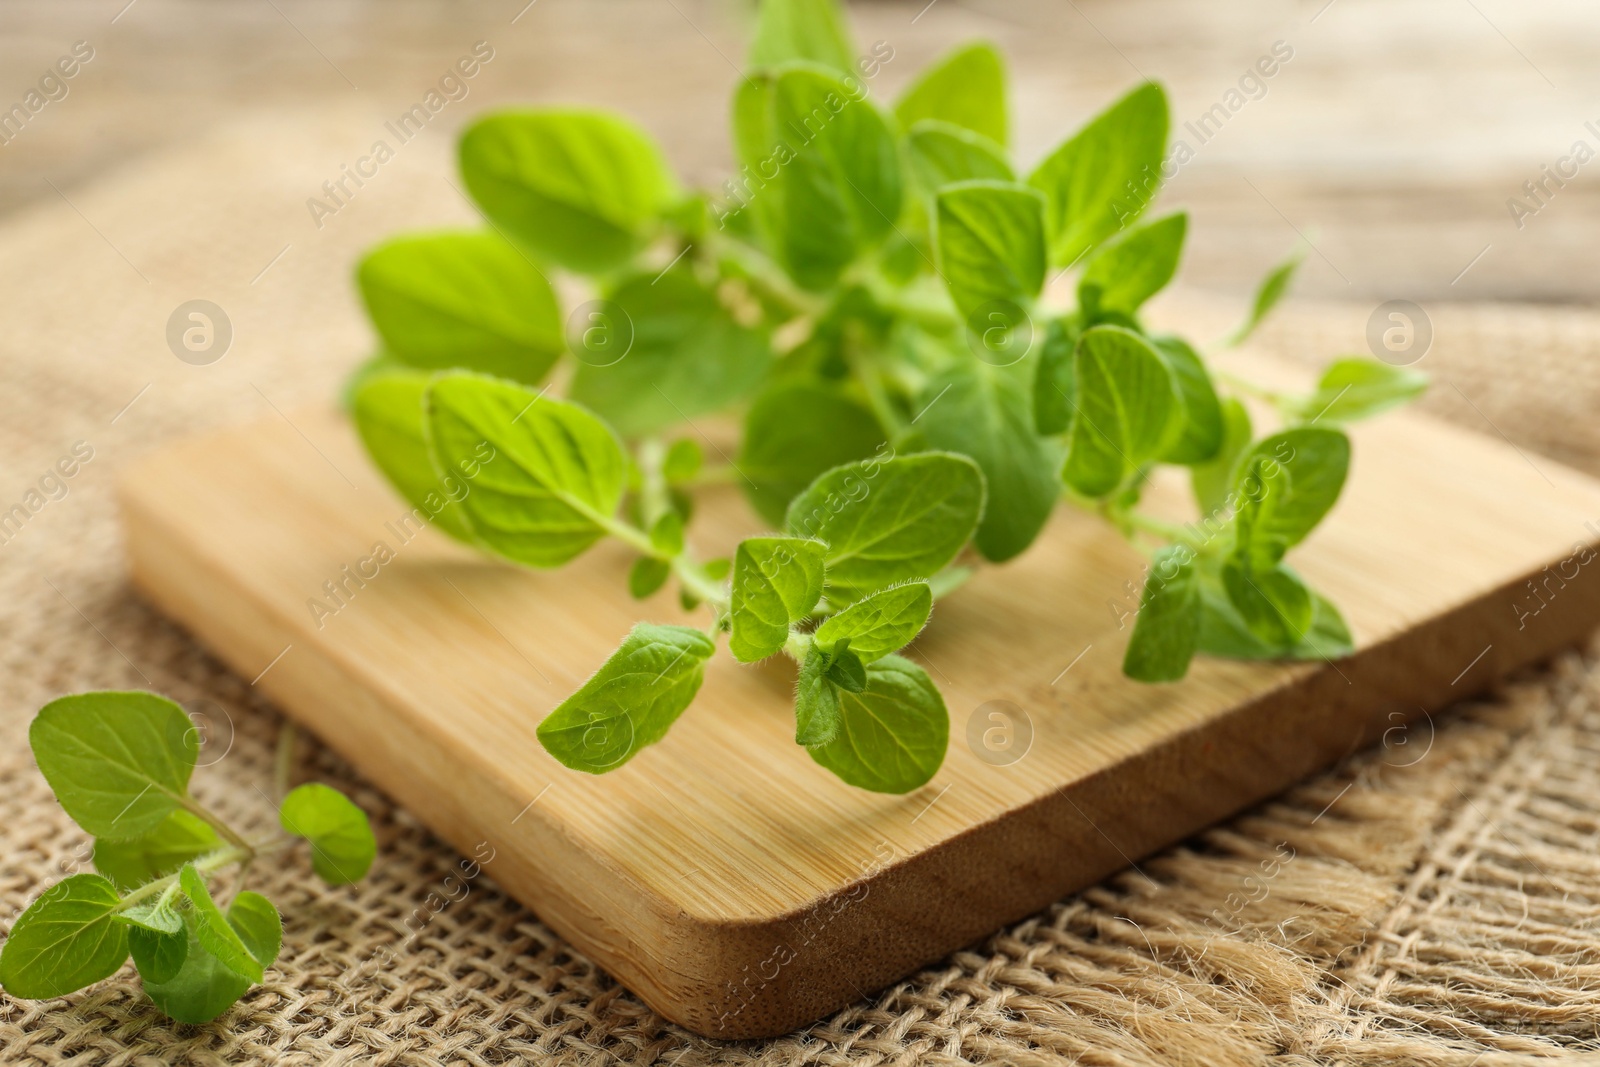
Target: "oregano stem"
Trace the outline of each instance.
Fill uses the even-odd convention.
[[[795,316],[807,315],[813,317],[821,315],[828,308],[828,301],[799,289],[781,268],[762,252],[738,240],[710,234],[708,243],[716,257],[733,265],[771,300],[782,305]]]
[[[640,505],[645,528],[650,529],[670,508],[667,483],[663,471],[666,453],[665,447],[660,439],[652,436],[641,440],[638,446],[637,463],[641,477]]]
[[[225,840],[235,847],[244,850],[247,854],[252,852],[251,846],[226,822],[189,796],[185,795],[179,798],[180,805],[186,810],[212,827]]]
[[[813,639],[810,634],[796,631],[791,631],[783,647],[783,652],[798,664],[803,663],[813,643]]]

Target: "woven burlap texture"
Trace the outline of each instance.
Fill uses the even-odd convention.
[[[251,872],[285,914],[285,950],[265,981],[214,1026],[177,1027],[149,1009],[131,968],[81,994],[47,1003],[0,1001],[0,1055],[9,1063],[735,1064],[1078,1063],[1116,1064],[1395,1063],[1482,1065],[1590,1057],[1600,1031],[1600,757],[1597,661],[1573,653],[1493,695],[1402,729],[1330,773],[951,957],[799,1033],[768,1042],[713,1043],[666,1023],[481,876],[462,897],[443,882],[461,859],[310,739],[302,742],[295,778],[320,777],[348,790],[373,815],[381,858],[360,886],[321,887],[301,859]],[[0,488],[18,500],[78,440],[95,449],[93,459],[0,550],[4,748],[0,750],[0,908],[12,916],[51,881],[87,862],[86,839],[56,807],[23,742],[27,720],[52,695],[93,688],[149,688],[193,704],[211,724],[196,792],[247,826],[266,827],[276,713],[239,679],[131,594],[122,564],[112,485],[129,459],[174,436],[324,401],[368,342],[347,281],[357,251],[389,231],[471,218],[447,176],[445,141],[417,142],[319,229],[303,203],[371,134],[369,115],[255,120],[180,154],[153,158],[0,226],[0,292],[5,292],[7,388],[0,392]],[[1433,307],[1434,347],[1422,365],[1438,379],[1425,407],[1522,448],[1535,478],[1546,454],[1600,474],[1600,430],[1594,423],[1600,316],[1550,309]],[[1369,307],[1291,305],[1261,345],[1303,360],[1361,348]],[[229,312],[236,340],[222,361],[198,368],[176,360],[164,339],[168,314],[187,298],[213,299]],[[1189,294],[1168,306],[1221,330],[1239,304]]]

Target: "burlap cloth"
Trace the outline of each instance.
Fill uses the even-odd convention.
[[[703,1040],[663,1021],[483,877],[463,899],[446,902],[442,880],[459,858],[312,740],[302,741],[296,777],[321,776],[349,790],[373,816],[381,852],[369,880],[352,888],[319,886],[302,859],[251,873],[285,913],[284,953],[265,981],[217,1025],[184,1028],[161,1019],[142,997],[131,967],[85,993],[49,1003],[3,1001],[0,1044],[6,1062],[149,1064],[258,1061],[289,1064],[716,1063],[1497,1064],[1581,1055],[1600,1044],[1600,717],[1596,661],[1572,653],[1500,692],[1399,732],[1323,777],[934,965],[888,990],[782,1040],[732,1044]],[[323,402],[368,342],[346,280],[355,252],[388,231],[470,218],[450,184],[442,137],[407,149],[318,231],[303,202],[375,135],[371,116],[244,122],[223,138],[145,161],[0,226],[0,300],[7,387],[0,391],[0,511],[21,498],[77,440],[93,446],[94,458],[0,550],[4,748],[0,748],[0,906],[7,916],[86,857],[85,838],[56,807],[23,742],[27,719],[50,696],[95,687],[147,687],[199,705],[214,724],[196,790],[249,825],[264,826],[277,715],[251,688],[132,595],[124,577],[112,485],[129,458],[179,434]],[[1600,315],[1529,307],[1438,306],[1430,309],[1437,339],[1422,365],[1439,379],[1424,406],[1521,447],[1599,473]],[[1296,305],[1267,331],[1263,346],[1308,359],[1361,348],[1368,306]],[[230,353],[210,367],[178,362],[163,335],[172,308],[199,296],[224,306],[236,332]],[[1190,297],[1185,314],[1225,324],[1240,301]],[[414,936],[416,908],[436,913]]]

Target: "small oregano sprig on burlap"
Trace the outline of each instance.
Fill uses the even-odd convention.
[[[1140,85],[1023,172],[1011,157],[1004,61],[990,44],[967,44],[934,63],[886,110],[867,88],[893,49],[857,50],[834,0],[765,0],[731,118],[740,171],[716,195],[684,190],[651,138],[624,117],[566,107],[495,112],[470,126],[460,138],[460,174],[487,227],[399,236],[366,255],[356,279],[382,348],[350,385],[350,408],[370,456],[398,491],[456,538],[523,566],[559,567],[608,536],[636,553],[627,588],[641,599],[674,582],[685,607],[710,606],[707,628],[640,622],[599,670],[540,724],[538,738],[564,765],[598,774],[660,739],[693,699],[720,638],[741,663],[783,654],[796,662],[795,739],[818,762],[854,786],[899,794],[924,784],[942,764],[949,718],[937,687],[901,651],[927,623],[933,604],[975,571],[1026,551],[1063,500],[1101,515],[1150,557],[1123,671],[1145,683],[1181,679],[1196,652],[1243,658],[1337,658],[1353,647],[1343,618],[1283,561],[1335,505],[1351,460],[1343,425],[1420,393],[1421,375],[1364,358],[1337,361],[1310,395],[1288,396],[1217,374],[1193,344],[1146,328],[1140,311],[1176,274],[1188,223],[1182,211],[1142,222],[1168,168],[1168,100],[1158,84]],[[699,488],[736,483],[773,534],[745,539],[729,559],[698,560],[686,535]],[[1163,465],[1187,470],[1197,517],[1175,524],[1139,510],[1142,492]],[[1243,342],[1288,290],[1298,255],[1271,271],[1229,345]],[[736,452],[707,467],[696,419],[722,412],[743,420]],[[1046,278],[1076,270],[1076,306],[1055,307],[1045,299]],[[552,276],[593,295],[564,321]],[[1259,437],[1252,420],[1272,410],[1282,426]]]
[[[41,1000],[65,995],[113,975],[132,956],[147,994],[161,1012],[181,1023],[204,1023],[222,1014],[262,977],[277,957],[281,942],[281,916],[265,895],[238,888],[253,860],[304,839],[311,844],[314,871],[332,886],[362,879],[374,859],[375,841],[365,814],[338,790],[316,783],[299,786],[282,798],[279,817],[284,836],[252,843],[190,795],[189,782],[199,751],[199,731],[176,703],[147,692],[93,692],[60,698],[44,706],[31,725],[28,738],[37,763],[66,813],[94,839],[94,873],[76,873],[45,890],[16,920],[0,952],[0,988],[13,997]],[[222,908],[211,888],[212,879],[236,867],[231,900]]]

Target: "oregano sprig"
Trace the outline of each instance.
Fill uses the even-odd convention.
[[[48,888],[16,919],[0,952],[0,989],[25,1000],[63,996],[113,975],[132,956],[148,996],[161,1011],[178,1022],[205,1023],[224,1013],[276,961],[283,933],[279,912],[265,896],[239,887],[252,861],[307,840],[315,871],[331,885],[345,884],[364,877],[374,858],[375,842],[365,814],[338,791],[313,782],[296,788],[282,799],[280,818],[287,835],[251,841],[190,795],[189,782],[199,750],[199,732],[182,708],[168,699],[144,692],[93,692],[59,698],[40,709],[28,734],[36,762],[66,813],[94,838],[94,873],[78,872]],[[230,901],[220,905],[211,885],[217,876],[236,867]]]
[[[782,655],[796,664],[795,739],[820,764],[860,788],[902,793],[929,781],[944,757],[949,720],[937,687],[903,650],[929,622],[935,603],[981,570],[1027,551],[1063,500],[1102,517],[1150,557],[1122,668],[1150,684],[1183,678],[1195,653],[1244,658],[1337,658],[1353,648],[1343,617],[1285,562],[1335,504],[1352,459],[1342,425],[1406,402],[1426,385],[1418,373],[1361,358],[1335,361],[1311,394],[1291,396],[1213,371],[1203,348],[1146,326],[1143,309],[1178,273],[1189,228],[1184,211],[1146,218],[1161,189],[1170,118],[1162,87],[1141,84],[1027,169],[1010,155],[1005,63],[990,44],[967,44],[930,65],[890,107],[879,106],[868,83],[884,56],[861,57],[833,0],[764,0],[745,77],[734,91],[731,138],[740,169],[717,191],[686,191],[648,135],[621,116],[564,108],[491,113],[463,133],[458,161],[485,228],[403,236],[371,252],[356,277],[383,348],[350,387],[351,410],[367,450],[395,488],[452,535],[515,564],[558,567],[607,537],[633,550],[626,590],[642,600],[671,585],[685,608],[705,608],[706,626],[640,622],[586,683],[545,717],[537,734],[553,756],[576,770],[608,772],[663,736],[694,699],[720,640],[742,664]],[[751,534],[728,559],[698,559],[691,534],[696,493],[715,483],[739,485],[753,510]],[[1187,468],[1196,501],[1193,520],[1174,524],[1139,507],[1145,487],[1160,466]],[[1228,345],[1243,343],[1287,292],[1300,254],[1272,269]],[[694,420],[720,411],[743,422],[737,451],[707,464]],[[1055,304],[1046,280],[1075,272],[1075,304]],[[556,294],[574,288],[592,295],[564,325]]]

